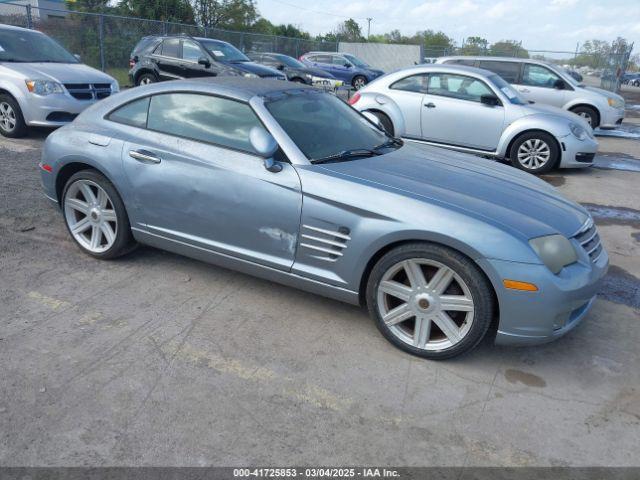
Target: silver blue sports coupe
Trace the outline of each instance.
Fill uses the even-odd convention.
[[[575,327],[589,310],[609,261],[589,213],[532,175],[482,159],[429,146],[405,144],[383,132],[370,120],[331,94],[288,82],[230,78],[201,81],[175,81],[136,88],[109,98],[87,109],[72,123],[48,136],[40,165],[45,194],[60,206],[68,231],[81,250],[99,259],[110,259],[128,253],[137,241],[365,307],[384,336],[395,345],[413,354],[434,359],[448,358],[474,348],[495,321],[497,342],[504,344],[535,344],[555,339]]]

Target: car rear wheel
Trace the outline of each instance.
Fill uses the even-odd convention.
[[[157,82],[157,79],[155,75],[151,73],[146,73],[139,76],[137,82],[137,86],[152,84]]]
[[[547,133],[543,132],[532,132],[519,136],[511,147],[510,158],[512,165],[523,170],[536,175],[548,172],[558,165],[560,158],[560,152],[557,143],[553,137]]]
[[[0,132],[3,136],[11,138],[17,138],[25,136],[27,133],[27,126],[25,122],[20,108],[16,100],[11,96],[3,93],[0,97]]]
[[[63,211],[66,225],[69,232],[76,243],[84,252],[94,257],[102,259],[112,259],[128,253],[135,245],[131,232],[128,217],[123,203],[117,191],[108,179],[101,174],[93,170],[83,170],[73,175],[68,181],[64,189],[62,199]]]
[[[358,90],[362,88],[367,84],[367,80],[364,76],[358,75],[354,77],[352,81],[352,85],[355,90]]]
[[[493,316],[494,306],[492,290],[486,277],[472,261],[455,250],[431,243],[411,243],[394,248],[382,257],[374,267],[368,280],[366,295],[368,309],[382,334],[393,344],[406,352],[429,359],[446,359],[470,351],[480,342],[487,332]]]
[[[571,110],[572,112],[580,116],[585,119],[590,126],[595,129],[599,124],[599,116],[596,110],[592,108],[585,106],[579,106]]]

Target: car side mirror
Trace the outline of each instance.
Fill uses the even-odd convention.
[[[209,68],[211,65],[211,64],[210,60],[203,56],[198,59],[198,64],[201,65],[205,66],[205,68]]]
[[[81,61],[81,56],[79,54],[74,54],[73,56],[77,59],[75,60]]]
[[[285,69],[285,65],[283,64],[278,64],[276,68],[281,71]]]
[[[554,86],[555,89],[562,90],[566,89],[566,84],[564,80],[560,79],[559,79],[555,81]]]
[[[480,98],[481,103],[488,106],[499,106],[500,104],[500,100],[495,95],[491,95],[485,94],[487,95],[482,95]]]
[[[274,173],[280,172],[283,168],[279,162],[275,161],[273,157],[277,151],[279,147],[276,141],[271,134],[261,127],[255,127],[251,128],[249,135],[250,143],[257,154],[264,159],[264,165],[267,170]]]
[[[353,65],[350,63],[347,62],[343,65],[347,68],[352,68]]]

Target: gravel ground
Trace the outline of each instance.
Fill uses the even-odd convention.
[[[153,249],[144,247],[118,261],[100,262],[83,255],[69,240],[60,214],[41,195],[37,165],[46,131],[39,131],[22,140],[0,139],[0,358],[0,465],[78,466],[83,465],[353,465],[639,465],[640,425],[640,210],[640,141],[603,137],[596,169],[558,172],[544,177],[571,198],[586,204],[593,211],[613,264],[602,295],[583,324],[568,336],[552,344],[534,348],[504,348],[485,343],[464,358],[438,363],[421,360],[400,352],[385,341],[360,309]]]

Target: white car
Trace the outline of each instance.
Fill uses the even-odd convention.
[[[9,137],[19,137],[25,135],[29,126],[55,127],[69,123],[81,112],[90,105],[119,91],[119,86],[116,80],[107,74],[83,64],[74,56],[53,40],[41,32],[12,26],[0,25],[0,134]]]
[[[409,140],[502,159],[509,159],[514,166],[534,174],[544,173],[556,167],[586,167],[592,164],[598,144],[588,123],[578,115],[545,105],[531,105],[498,75],[488,71],[470,67],[437,64],[412,67],[386,75],[358,91],[349,101],[352,106],[375,120],[391,134]]]
[[[561,68],[553,64],[529,59],[496,57],[478,57],[460,56],[438,58],[437,64],[462,65],[476,67],[491,71],[499,75],[514,87],[526,100],[550,105],[570,111],[583,117],[594,128],[612,129],[620,125],[624,119],[625,109],[625,102],[623,97],[612,92],[594,87],[586,86],[576,80]]]

